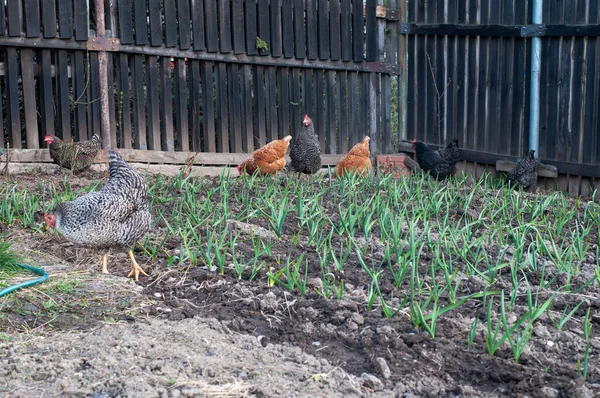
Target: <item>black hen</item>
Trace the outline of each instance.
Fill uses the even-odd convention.
[[[290,155],[291,162],[288,167],[291,171],[307,174],[313,174],[320,170],[321,166],[321,158],[319,138],[314,128],[312,121],[308,115],[304,115],[303,126],[300,133],[295,136],[291,144]]]
[[[413,148],[415,151],[417,161],[422,170],[426,171],[431,175],[439,179],[445,179],[454,173],[456,163],[458,160],[458,154],[454,155],[450,143],[446,149],[448,151],[442,152],[445,150],[435,151],[431,150],[426,144],[415,139],[413,142]],[[456,140],[456,144],[458,144],[458,140]],[[457,147],[455,152],[458,152]]]
[[[509,172],[507,178],[511,185],[525,189],[536,185],[537,181],[537,161],[534,156],[535,150],[530,150],[528,156],[519,160],[513,170]]]

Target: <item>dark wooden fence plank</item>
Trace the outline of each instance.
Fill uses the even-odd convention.
[[[321,60],[325,60],[329,59],[330,53],[330,33],[329,22],[330,24],[329,15],[329,0],[319,0],[318,5],[318,26],[319,48],[319,57]]]
[[[42,13],[43,27],[43,34],[44,38],[56,38],[56,5],[55,1],[42,1],[41,8]],[[4,21],[3,17],[4,11],[4,7],[0,7],[3,10],[0,10],[0,30],[4,31]],[[4,34],[2,31],[0,34]]]
[[[160,89],[161,98],[160,96],[161,134],[161,146],[163,151],[175,151],[174,142],[173,117],[173,99],[171,66],[170,59],[166,57],[163,57],[160,62],[160,72],[161,76]]]
[[[209,62],[205,62],[203,66],[202,73],[203,111],[203,131],[204,151],[212,152],[216,152],[215,131],[214,81],[214,73],[213,71],[214,63]]]
[[[117,56],[116,54],[107,54],[107,73],[108,95],[109,108],[110,132],[111,147],[117,147],[117,123],[115,93],[116,95],[115,72],[115,60]]]
[[[349,147],[351,147],[357,143],[361,134],[360,129],[360,90],[359,77],[358,73],[349,73],[349,101],[348,101],[350,125],[349,138]]]
[[[12,37],[20,36],[22,29],[21,10],[21,6],[22,2],[19,0],[7,0],[7,9],[8,31],[8,35]]]
[[[353,52],[353,60],[356,62],[362,62],[364,59],[364,27],[363,4],[363,0],[353,0],[352,14],[353,16],[352,20],[353,24],[352,30]]]
[[[258,37],[266,43],[266,49],[259,49],[259,55],[266,55],[270,54],[272,43],[271,45],[270,30],[270,19],[269,0],[258,0]]]
[[[307,42],[307,58],[310,60],[316,60],[318,57],[319,46],[318,39],[317,7],[317,0],[306,0],[306,20]]]
[[[87,116],[88,124],[88,136],[91,137],[95,134],[101,135],[100,124],[100,104],[99,97],[100,99],[99,80],[99,71],[98,52],[88,52],[88,60],[87,87],[87,98],[88,118]]]
[[[129,73],[129,56],[126,54],[119,54],[119,93],[120,98],[119,105],[119,117],[121,128],[121,147],[128,149],[132,148],[131,105],[130,103],[131,99]]]
[[[330,154],[335,154],[337,150],[337,139],[336,134],[337,126],[336,122],[337,118],[336,107],[337,106],[336,97],[335,79],[336,73],[335,71],[327,71],[327,86],[326,90],[327,111],[326,116],[325,131],[319,133],[326,136],[326,144],[325,153]]]
[[[6,131],[3,127],[3,132],[0,136],[0,147],[2,148],[6,148],[6,144],[4,136]],[[4,111],[3,109],[0,113],[0,126],[5,126],[4,121]],[[3,98],[4,96],[1,85],[0,87],[0,98]],[[10,136],[8,138],[10,141]]]
[[[6,28],[6,19],[5,6],[3,5],[0,9],[0,36],[4,36],[7,33]],[[2,141],[2,145],[4,146],[4,136],[0,137]],[[0,120],[2,117],[2,115],[0,115]]]
[[[377,0],[366,0],[366,61],[375,61],[377,58],[377,25],[376,12]]]
[[[179,58],[175,62],[175,106],[176,128],[175,150],[185,152],[189,151],[189,132],[188,109],[188,96],[186,72],[186,60]]]
[[[176,0],[163,0],[164,6],[164,18],[165,40],[165,47],[177,47],[177,23],[176,4]],[[215,19],[211,22],[216,25],[216,13],[214,16]],[[207,4],[214,4],[214,1],[208,1]]]
[[[294,55],[294,32],[293,25],[294,27],[293,14],[293,4],[291,1],[287,1],[282,8],[283,39],[283,54],[285,58],[292,58]]]
[[[252,152],[254,148],[254,133],[253,112],[252,89],[252,67],[248,65],[243,65],[242,70],[241,99],[242,99],[242,133],[243,137],[242,144],[242,150],[246,153]]]
[[[359,119],[360,131],[357,138],[357,142],[362,141],[365,135],[370,135],[369,125],[370,118],[370,112],[377,110],[373,109],[370,109],[369,104],[370,82],[370,73],[359,73],[360,97],[360,110]],[[373,142],[371,142],[372,147],[378,142],[377,137],[372,137]]]
[[[148,113],[147,136],[147,144],[149,150],[161,150],[161,144],[160,115],[159,92],[159,71],[157,58],[153,56],[148,56],[147,61],[147,105]]]
[[[55,58],[56,90],[56,100],[58,123],[58,129],[57,133],[60,138],[65,139],[71,139],[71,123],[69,101],[69,93],[68,60],[68,53],[64,50],[57,50]]]
[[[88,0],[73,0],[74,8],[73,7],[74,17],[75,40],[80,41],[84,41],[88,39],[89,18],[88,9]]]
[[[291,94],[291,109],[292,131],[292,136],[294,136],[300,131],[301,127],[301,97],[300,74],[300,70],[297,68],[292,69]]]
[[[302,81],[303,85],[302,92],[302,114],[307,114],[313,119],[315,118],[314,109],[314,105],[315,101],[314,98],[315,92],[313,88],[313,69],[304,69],[303,72],[303,76]]]
[[[219,22],[220,44],[220,53],[229,53],[232,51],[231,34],[231,15],[230,0],[219,0]]]
[[[282,57],[282,0],[271,0],[271,55],[274,57]],[[292,7],[286,2],[285,7]]]
[[[236,64],[227,64],[228,74],[228,86],[229,110],[231,130],[230,140],[231,140],[230,152],[238,153],[242,151],[242,125],[241,121],[242,117],[241,101],[240,96],[240,85],[239,66]]]
[[[268,67],[265,71],[265,84],[267,97],[266,98],[266,112],[267,134],[267,140],[271,141],[278,138],[278,129],[277,125],[278,120],[277,113],[277,92],[276,67]]]
[[[329,5],[330,30],[329,35],[331,58],[331,60],[336,61],[340,60],[342,52],[341,41],[341,23],[340,4],[340,0],[330,0]]]
[[[191,35],[190,0],[178,0],[178,4],[177,8],[178,12],[179,42],[179,46],[181,50],[188,50],[191,46]]]
[[[254,83],[254,94],[255,102],[254,106],[255,124],[257,130],[255,136],[255,147],[260,147],[266,144],[267,139],[266,134],[265,106],[266,102],[266,98],[264,82],[264,67],[260,66],[254,66],[254,75],[253,79]]]
[[[278,119],[280,120],[279,127],[279,139],[291,134],[290,125],[290,96],[289,75],[288,68],[280,67],[277,72],[278,76],[278,90],[279,94]]]
[[[40,94],[41,130],[42,134],[57,135],[55,134],[54,113],[54,98],[53,89],[52,66],[52,50],[40,50],[39,55],[41,58],[40,76],[38,78],[39,82]]]
[[[149,0],[148,6],[149,8],[149,16],[150,38],[150,44],[153,46],[159,46],[163,44],[163,30],[162,17],[161,0]]]
[[[256,0],[245,0],[245,17],[246,39],[246,49],[247,55],[255,55],[259,53],[256,46],[256,39],[258,35],[257,14],[257,5]]]
[[[347,62],[352,60],[353,43],[352,42],[352,0],[341,0],[341,38],[342,56],[342,60]]]
[[[232,25],[233,33],[233,48],[234,54],[241,54],[245,53],[245,49],[246,45],[244,35],[244,0],[232,0],[232,13],[233,21]]]
[[[325,84],[324,80],[325,76],[323,70],[317,70],[315,73],[315,89],[316,93],[315,98],[315,104],[316,126],[319,137],[320,144],[322,153],[325,153],[326,135],[325,125],[326,109],[327,103],[324,96],[325,90]]]
[[[86,112],[87,87],[86,80],[86,63],[84,57],[84,53],[80,51],[77,51],[72,54],[71,73],[72,71],[73,90],[74,122],[75,130],[74,139],[79,141],[88,139],[88,134]]]
[[[26,37],[39,37],[41,33],[40,7],[39,0],[24,0],[24,16]]]
[[[135,36],[135,41],[136,45],[145,45],[148,41],[148,19],[146,6],[147,2],[146,0],[134,0],[134,14]]]
[[[6,92],[7,114],[7,132],[10,142],[11,148],[22,149],[21,126],[21,121],[19,109],[19,94],[18,90],[19,72],[19,66],[17,54],[17,49],[8,47],[5,51],[5,76]]]
[[[20,52],[21,74],[23,103],[24,118],[27,148],[39,148],[40,138],[39,139],[37,120],[37,111],[35,89],[33,54],[33,50],[29,49],[21,49]]]
[[[133,31],[132,8],[132,0],[118,0],[120,43],[123,44],[133,44]],[[63,5],[65,8],[65,13],[69,12],[72,16],[72,10],[65,5],[71,2],[59,1],[59,9],[61,12],[60,16],[66,19],[66,16],[63,16]],[[60,29],[61,38],[68,38],[63,35],[63,21],[61,18]]]
[[[218,63],[216,66],[216,101],[217,105],[216,109],[217,115],[217,152],[229,152],[229,119],[227,97],[227,72],[225,63]]]
[[[348,95],[348,88],[347,84],[348,80],[348,73],[344,71],[337,72],[337,87],[338,109],[338,120],[339,128],[337,136],[337,145],[338,153],[346,153],[348,149],[348,144],[349,132],[348,128],[349,124]]]
[[[304,59],[306,56],[306,42],[305,19],[305,15],[304,0],[294,0],[294,31],[295,51],[295,55],[297,59]]]
[[[201,101],[202,100],[201,93],[201,71],[200,62],[197,60],[190,60],[189,64],[190,78],[190,90],[191,130],[191,151],[201,151],[201,134],[202,130],[201,117],[201,108],[202,110]]]
[[[132,71],[133,103],[134,129],[133,134],[135,148],[144,150],[148,149],[147,142],[146,113],[145,107],[146,103],[146,99],[144,93],[144,88],[146,75],[144,71],[144,56],[140,55],[133,55]]]
[[[204,28],[205,24],[204,13],[204,2],[200,0],[191,0],[192,27],[193,33],[193,49],[196,51],[203,51],[206,49],[205,42],[205,37]]]
[[[382,100],[381,109],[382,141],[382,151],[387,154],[395,152],[392,146],[392,138],[391,115],[391,80],[389,75],[381,75],[381,86]]]

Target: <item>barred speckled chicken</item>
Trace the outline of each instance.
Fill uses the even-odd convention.
[[[537,161],[535,158],[535,150],[530,150],[527,157],[520,159],[513,170],[507,174],[507,179],[512,185],[518,188],[526,189],[536,185],[538,176],[537,171]]]
[[[131,271],[128,276],[134,276],[137,281],[140,273],[147,275],[136,262],[131,248],[135,243],[146,235],[150,228],[151,215],[148,209],[147,190],[143,177],[127,164],[118,152],[108,150],[109,178],[104,187],[98,191],[86,194],[72,201],[61,203],[51,212],[44,215],[46,225],[52,228],[56,228],[65,238],[74,243],[85,247],[102,249],[106,251],[102,260],[102,273],[108,273],[107,268],[108,255],[111,248],[127,250],[132,263]]]
[[[44,140],[49,146],[50,155],[55,164],[75,172],[82,171],[90,167],[94,160],[98,152],[101,148],[101,138],[95,133],[91,140],[77,142],[69,141],[66,142],[55,136],[51,135],[45,135]]]

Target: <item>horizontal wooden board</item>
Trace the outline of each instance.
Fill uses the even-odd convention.
[[[538,164],[537,172],[539,177],[543,177],[556,178],[558,177],[558,170],[555,166],[542,164]],[[517,162],[501,160],[496,161],[496,170],[498,171],[509,172],[513,170]]]

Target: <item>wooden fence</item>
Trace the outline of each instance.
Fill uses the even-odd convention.
[[[406,132],[433,144],[443,144],[453,138],[458,138],[465,149],[464,159],[482,164],[494,164],[498,158],[514,159],[528,150],[531,36],[542,36],[540,139],[539,157],[545,163],[555,165],[563,176],[546,184],[578,194],[600,187],[600,96],[600,8],[597,0],[544,1],[543,26],[532,25],[532,0],[503,0],[495,2],[476,0],[410,0],[402,29],[407,45],[407,101]]]
[[[0,143],[15,148],[42,148],[44,134],[83,140],[100,131],[100,105],[98,51],[108,51],[108,76],[111,141],[114,147],[160,151],[237,153],[248,152],[271,140],[300,130],[302,114],[309,113],[319,133],[323,153],[340,154],[369,133],[374,153],[391,152],[390,95],[390,76],[398,71],[398,0],[388,0],[386,9],[379,0],[313,0],[119,0],[105,3],[107,39],[95,38],[94,2],[85,0],[6,0],[6,7],[0,7],[0,92],[2,99],[0,122],[5,128]]]

